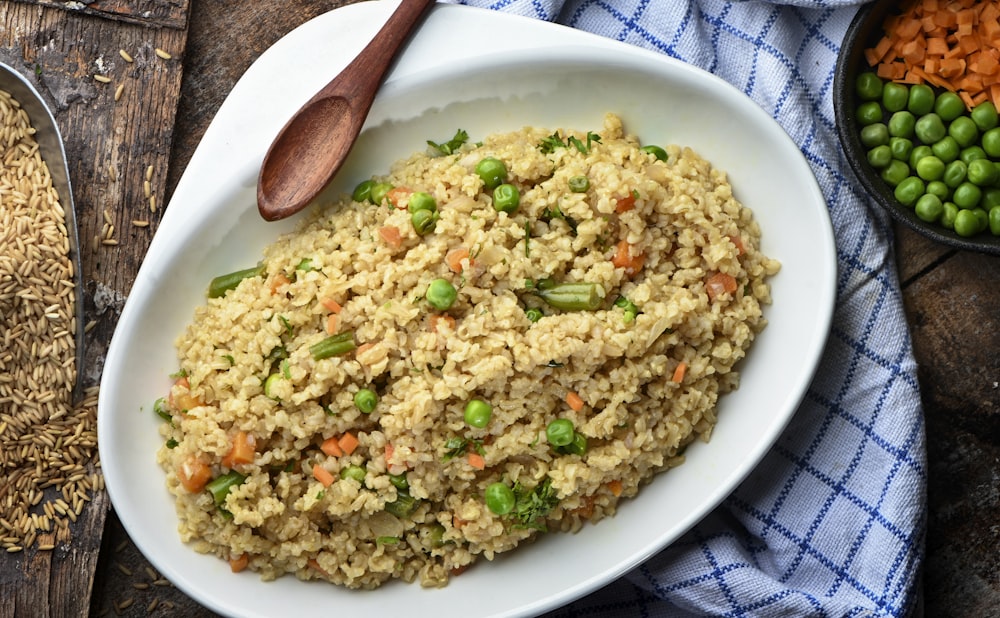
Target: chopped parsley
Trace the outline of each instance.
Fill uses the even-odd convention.
[[[427,144],[440,156],[449,155],[454,153],[466,143],[468,139],[468,135],[466,131],[462,129],[458,129],[453,138],[446,142],[442,143],[436,143],[427,139]]]
[[[524,488],[520,483],[516,483],[513,489],[515,496],[515,505],[509,516],[515,520],[514,528],[529,528],[538,530],[543,532],[547,531],[544,521],[547,516],[559,502],[557,495],[551,484],[551,478],[547,478],[532,489]]]

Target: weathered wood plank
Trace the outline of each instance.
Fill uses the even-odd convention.
[[[50,105],[64,138],[77,212],[83,267],[85,321],[97,324],[86,338],[86,353],[80,375],[86,387],[99,383],[103,361],[118,315],[161,214],[150,209],[144,185],[146,169],[153,166],[149,193],[163,204],[171,137],[181,79],[186,30],[179,28],[151,28],[78,11],[57,10],[38,2],[0,2],[0,60],[27,75]],[[0,556],[0,616],[87,616],[109,502],[106,493],[98,493],[70,529],[72,539],[51,552],[33,552]],[[149,228],[139,228],[130,223],[135,219],[150,220]],[[154,53],[157,48],[171,51],[173,58],[165,59]],[[111,83],[96,82],[94,73],[109,76]],[[125,49],[133,60],[127,63],[118,50]],[[104,244],[106,238],[117,239],[118,245]],[[111,233],[104,226],[108,221],[116,227]],[[123,87],[116,101],[116,89]]]
[[[86,15],[105,18],[145,26],[185,29],[190,0],[76,0],[72,1],[62,0],[14,0],[12,1],[60,9]]]

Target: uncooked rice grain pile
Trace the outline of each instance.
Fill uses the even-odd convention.
[[[267,247],[259,267],[213,282],[214,292],[178,340],[179,370],[166,402],[159,402],[165,444],[157,453],[178,510],[180,536],[196,548],[271,579],[287,574],[369,589],[395,578],[439,587],[481,557],[491,559],[546,531],[573,531],[614,513],[620,500],[635,495],[654,474],[682,463],[685,445],[712,432],[718,396],[738,387],[736,365],[765,323],[760,308],[771,300],[767,280],[780,266],[759,252],[759,228],[735,197],[725,175],[689,149],[673,146],[647,153],[610,113],[598,132],[527,128],[470,142],[461,136],[404,160],[341,203],[318,211],[302,228]],[[521,200],[513,206],[508,189],[490,190],[497,182],[516,188]]]
[[[0,501],[0,547],[12,554],[31,546],[46,551],[70,540],[70,525],[102,487],[96,444],[96,388],[86,391],[80,404],[74,405],[73,397],[76,378],[76,329],[74,272],[64,211],[33,136],[35,131],[25,111],[9,93],[0,90],[0,338]]]

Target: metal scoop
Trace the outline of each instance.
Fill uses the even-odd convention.
[[[84,345],[82,265],[75,209],[63,140],[51,110],[31,83],[17,71],[4,63],[0,63],[0,89],[9,93],[17,100],[28,115],[31,123],[36,131],[34,138],[38,144],[40,154],[47,167],[65,214],[65,223],[69,238],[69,258],[73,263],[75,283],[75,313],[76,391],[73,398],[78,399],[81,381]]]

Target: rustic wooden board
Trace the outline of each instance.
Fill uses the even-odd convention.
[[[58,0],[13,0],[19,2],[64,10],[80,14],[107,18],[147,26],[167,27],[181,29],[186,28],[189,0],[78,0],[74,1]]]
[[[149,193],[162,203],[164,199],[171,137],[180,86],[186,33],[181,13],[167,19],[157,14],[144,21],[101,18],[99,10],[69,11],[43,6],[59,2],[5,2],[0,5],[0,59],[31,79],[53,110],[65,142],[76,203],[83,267],[85,321],[95,323],[86,340],[85,362],[79,373],[86,387],[99,384],[103,361],[117,318],[162,211],[151,212],[143,183],[147,167],[153,166]],[[0,616],[87,616],[109,502],[102,491],[71,526],[72,540],[54,551],[0,555]],[[174,56],[168,60],[155,55],[154,49],[168,50]],[[150,220],[150,227],[140,228],[131,224],[134,219]],[[96,72],[111,78],[111,83],[101,83],[92,78]],[[111,221],[116,231],[104,235],[104,223]],[[126,62],[118,50],[125,49],[134,62]],[[117,245],[102,243],[105,237],[117,240]],[[117,102],[114,95],[119,85],[124,87]]]

